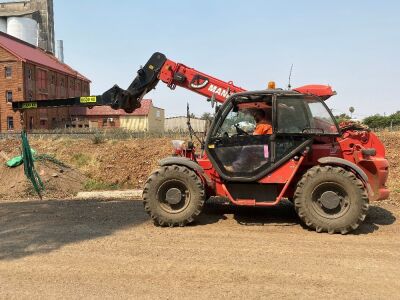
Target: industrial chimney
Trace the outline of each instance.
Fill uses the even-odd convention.
[[[63,44],[63,40],[57,40],[57,56],[58,60],[62,62],[63,64],[64,62],[64,53]]]

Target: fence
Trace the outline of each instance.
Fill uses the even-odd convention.
[[[110,139],[118,139],[122,140],[127,139],[155,138],[162,138],[164,137],[174,139],[184,139],[188,137],[188,133],[176,132],[153,133],[147,132],[134,132],[116,128],[116,129],[99,130],[91,129],[61,129],[41,131],[33,131],[28,133],[29,138],[34,139],[56,139],[60,138],[83,139],[91,139],[95,138]],[[20,139],[20,132],[8,132],[6,133],[0,133],[0,139]]]

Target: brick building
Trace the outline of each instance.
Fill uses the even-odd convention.
[[[57,58],[45,51],[4,33],[0,33],[0,132],[13,131],[20,131],[20,113],[12,111],[12,101],[32,100],[36,100],[85,96],[90,95],[90,80],[85,77],[67,65],[60,62]],[[24,121],[25,126],[28,130],[37,129],[43,129],[64,128],[70,121],[70,108],[53,108],[51,109],[41,109],[28,111],[24,113]]]
[[[165,114],[164,109],[155,107],[151,99],[143,99],[141,102],[141,107],[137,109],[132,113],[127,113],[121,109],[119,110],[115,110],[110,107],[104,106],[92,107],[94,108],[77,107],[71,108],[72,123],[72,127],[77,128],[123,128],[131,131],[140,132],[150,132],[159,133],[164,132],[164,128]]]

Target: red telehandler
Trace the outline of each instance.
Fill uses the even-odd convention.
[[[295,210],[304,224],[318,232],[339,233],[345,234],[357,228],[366,216],[370,201],[388,198],[389,192],[385,185],[388,177],[388,162],[385,158],[385,148],[375,134],[362,126],[350,123],[339,126],[324,101],[335,94],[329,86],[310,85],[290,90],[276,89],[272,83],[266,90],[246,91],[230,82],[225,82],[170,60],[160,53],[154,53],[145,66],[139,70],[137,76],[127,90],[115,86],[100,96],[20,102],[13,102],[14,110],[21,110],[47,107],[108,105],[114,108],[132,112],[140,106],[140,100],[161,81],[167,84],[171,89],[180,86],[207,97],[212,102],[221,103],[203,143],[201,153],[197,154],[193,143],[189,141],[185,147],[183,142],[174,141],[175,155],[160,161],[160,168],[150,175],[143,190],[143,206],[157,226],[183,226],[194,221],[199,216],[206,200],[212,197],[223,198],[238,206],[275,206],[285,197],[293,202]],[[253,134],[256,123],[254,116],[261,114],[272,128],[270,134]]]

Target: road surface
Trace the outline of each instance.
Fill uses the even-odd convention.
[[[273,298],[339,298],[350,299],[373,298],[400,298],[400,250],[399,227],[400,208],[388,202],[373,205],[365,222],[354,234],[342,235],[318,234],[303,228],[298,222],[291,205],[287,203],[276,208],[260,209],[235,209],[225,206],[210,205],[197,224],[183,228],[161,228],[153,226],[139,201],[116,200],[110,201],[88,199],[84,200],[44,201],[0,201],[0,298],[128,298],[167,299],[188,298],[197,299],[240,298],[250,299]]]

